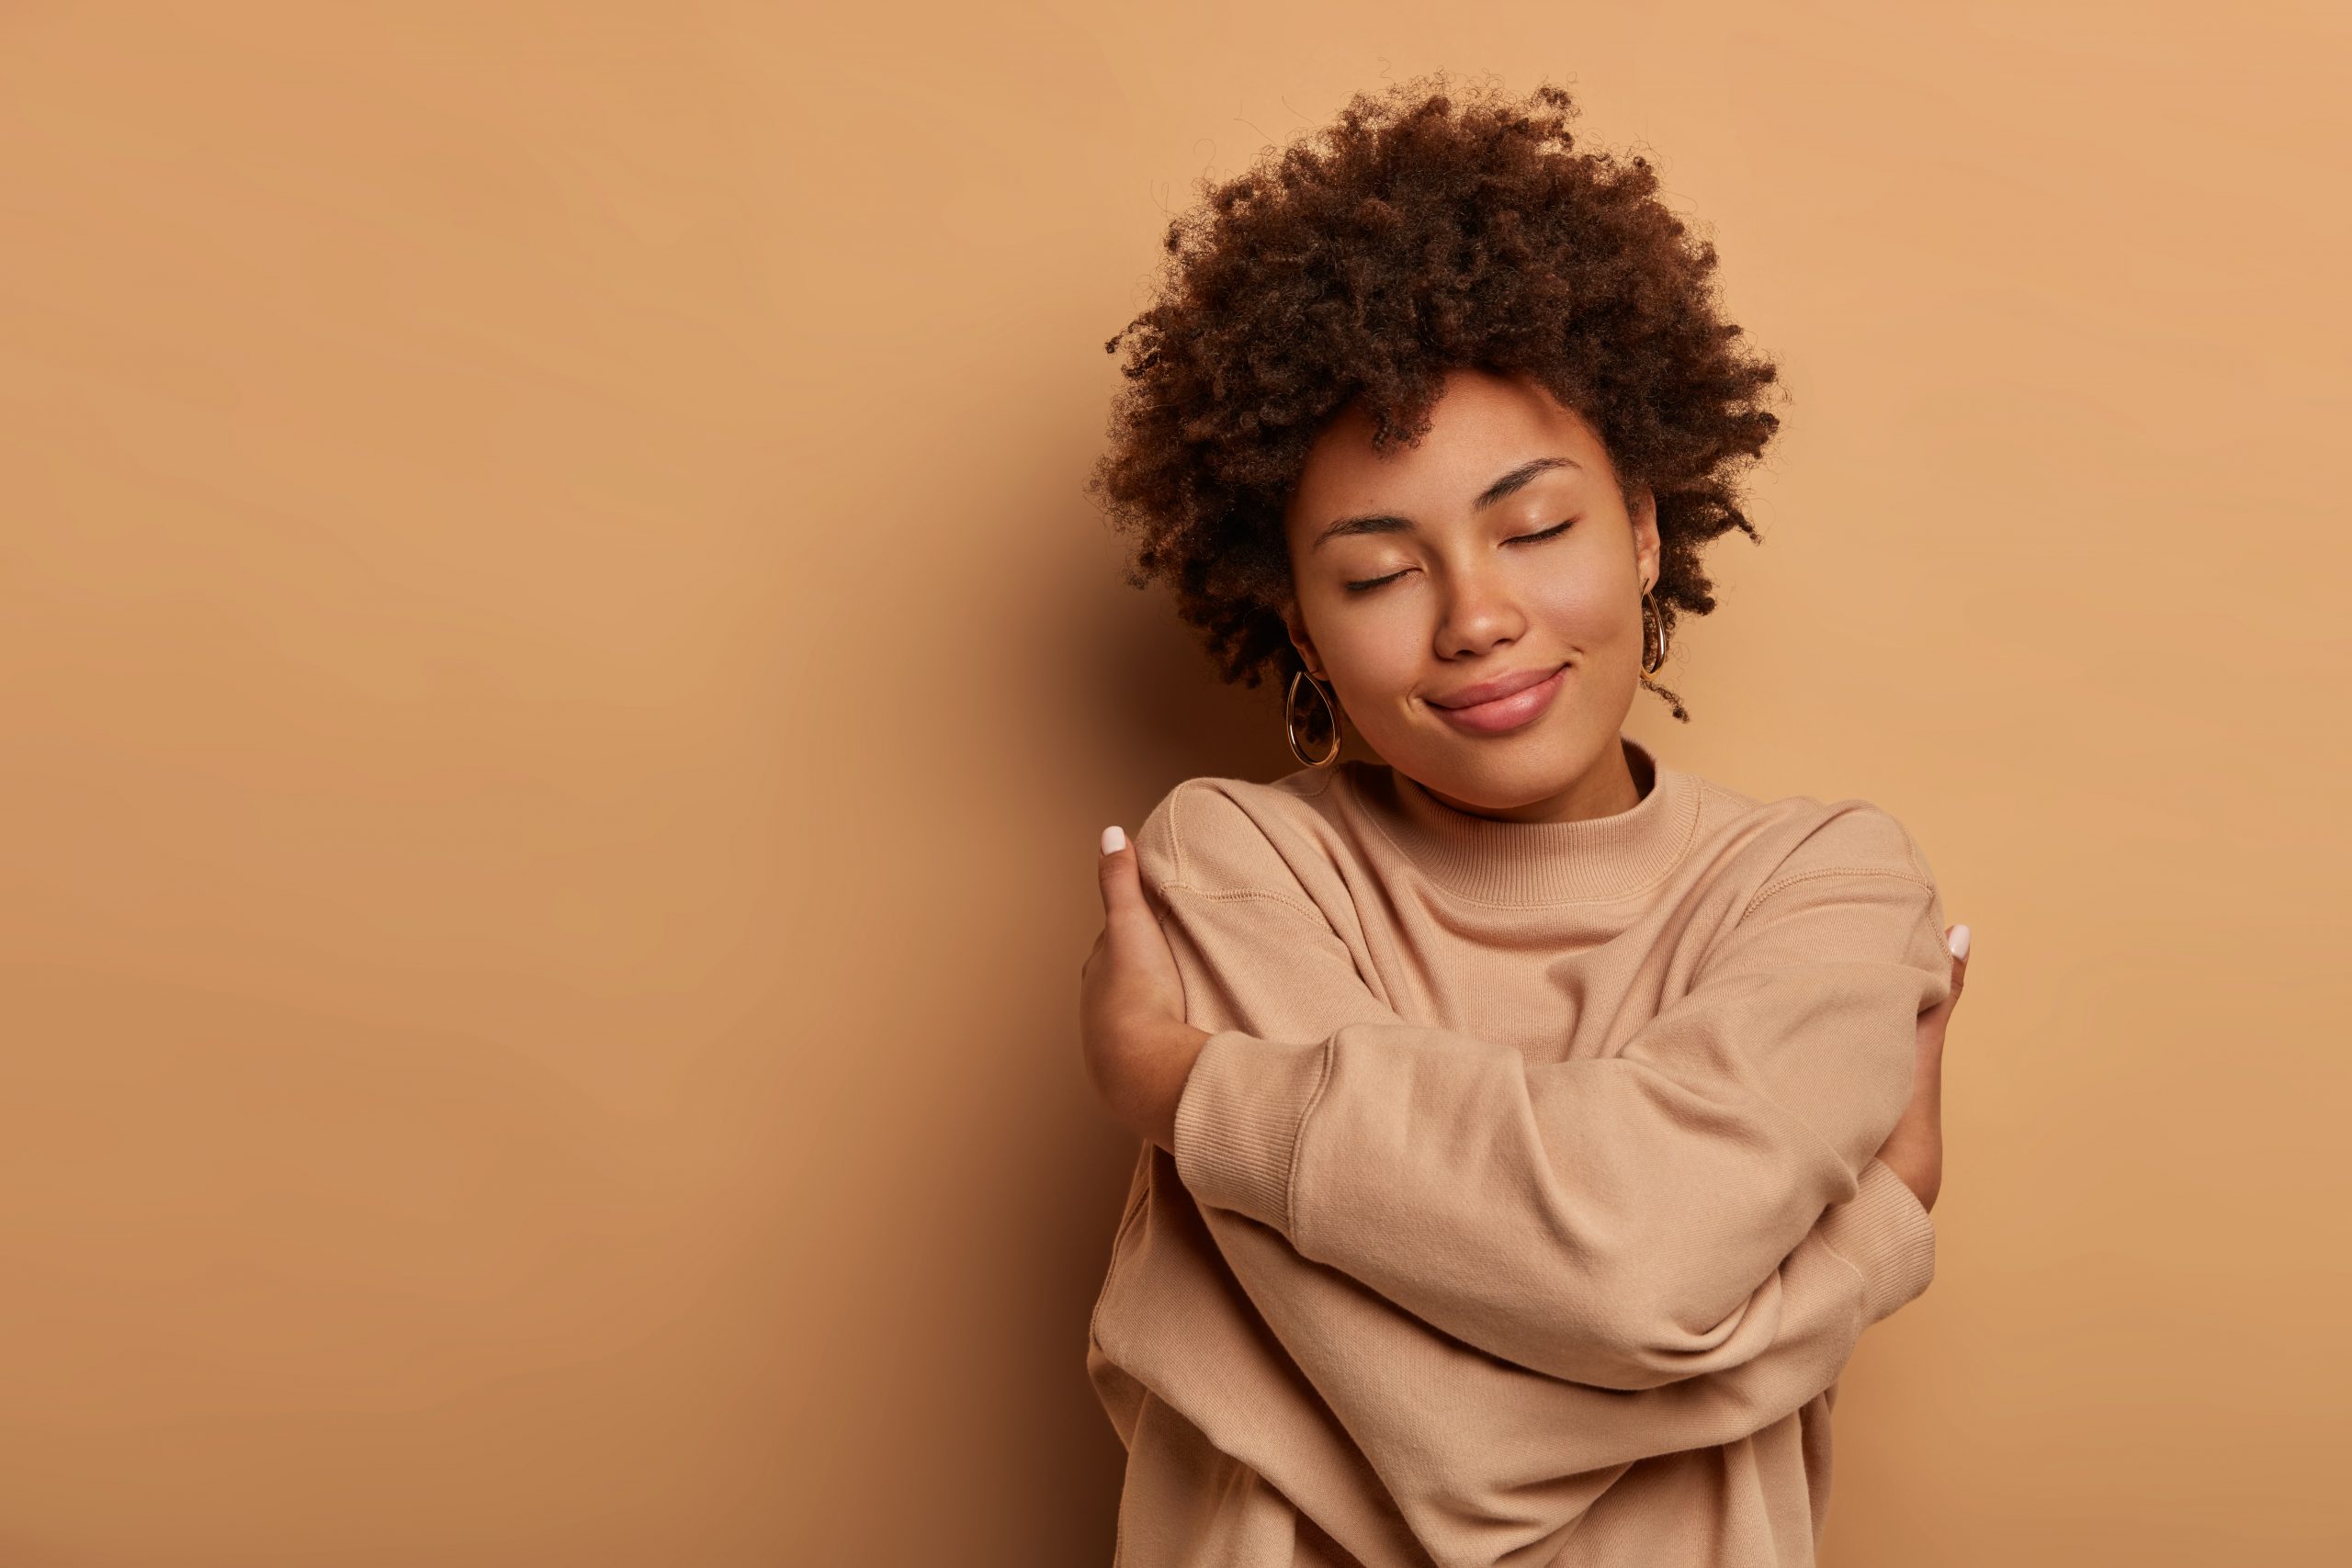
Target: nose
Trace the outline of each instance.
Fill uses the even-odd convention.
[[[1525,631],[1525,615],[1513,595],[1504,574],[1498,570],[1472,569],[1449,574],[1442,591],[1441,618],[1435,640],[1438,653],[1448,658],[1473,658],[1515,640]]]

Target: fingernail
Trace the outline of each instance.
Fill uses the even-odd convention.
[[[1950,950],[1953,956],[1964,960],[1968,955],[1971,938],[1970,928],[1965,924],[1958,924],[1951,930],[1949,942]]]
[[[1117,825],[1113,825],[1102,829],[1101,840],[1101,852],[1105,855],[1114,853],[1125,847],[1126,840],[1123,828]]]

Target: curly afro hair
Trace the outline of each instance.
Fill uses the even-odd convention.
[[[1222,679],[1253,688],[1300,665],[1280,613],[1294,593],[1282,519],[1311,445],[1337,412],[1361,399],[1379,450],[1421,439],[1449,369],[1528,375],[1595,427],[1630,501],[1643,485],[1655,494],[1662,561],[1653,594],[1665,635],[1681,612],[1702,615],[1716,607],[1700,549],[1734,527],[1759,538],[1741,509],[1735,482],[1779,426],[1762,401],[1778,371],[1738,344],[1743,329],[1723,319],[1714,290],[1715,251],[1657,200],[1658,180],[1646,160],[1573,149],[1570,95],[1548,83],[1518,104],[1487,88],[1449,93],[1442,73],[1353,97],[1333,124],[1219,186],[1201,178],[1203,204],[1170,222],[1157,300],[1104,345],[1130,344],[1110,424],[1111,445],[1087,486],[1117,527],[1136,536],[1126,579],[1136,588],[1166,578],[1182,620],[1200,631]],[[1645,678],[1684,721],[1679,699]]]

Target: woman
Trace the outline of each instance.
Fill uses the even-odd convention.
[[[1270,784],[1196,777],[1169,792],[1129,843],[1108,829],[1100,862],[1107,926],[1084,970],[1080,1017],[1087,1069],[1112,1112],[1145,1141],[1090,1333],[1088,1370],[1127,1451],[1118,1564],[1760,1564],[1812,1562],[1826,1520],[1835,1381],[1863,1330],[1924,1292],[1932,1277],[1941,1040],[1964,976],[1966,927],[1947,927],[1928,862],[1895,818],[1861,799],[1760,801],[1679,769],[1621,731],[1634,694],[1663,663],[1677,614],[1713,608],[1699,548],[1745,520],[1731,479],[1776,428],[1758,400],[1775,375],[1715,312],[1712,252],[1658,204],[1647,165],[1571,151],[1566,95],[1546,86],[1522,106],[1411,85],[1352,103],[1328,134],[1229,183],[1170,229],[1163,299],[1141,317],[1099,492],[1140,536],[1136,581],[1163,576],[1231,680],[1290,670],[1285,727],[1302,768]],[[1340,761],[1342,712],[1382,761]]]

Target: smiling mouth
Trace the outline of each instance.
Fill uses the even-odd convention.
[[[1564,665],[1543,670],[1524,671],[1465,689],[1474,694],[1450,701],[1432,698],[1424,699],[1432,706],[1450,711],[1459,712],[1505,698],[1549,679],[1559,672]]]
[[[1565,663],[1550,672],[1488,700],[1453,707],[1432,701],[1429,705],[1450,727],[1471,734],[1497,735],[1520,730],[1548,710],[1563,687],[1568,665]]]

